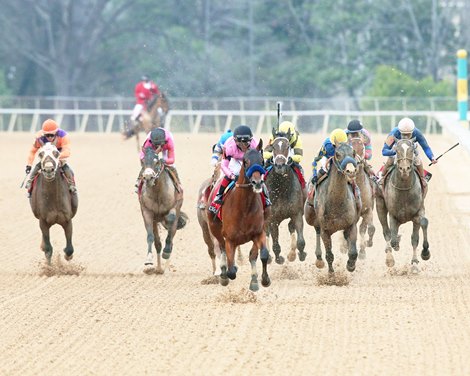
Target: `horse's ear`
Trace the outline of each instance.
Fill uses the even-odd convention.
[[[287,137],[286,137],[289,141],[289,143],[292,136],[291,130],[289,128],[287,135]]]
[[[274,140],[277,136],[277,132],[276,128],[273,127],[272,130],[272,137]]]
[[[263,143],[262,139],[260,139],[256,149],[261,152],[262,151]]]

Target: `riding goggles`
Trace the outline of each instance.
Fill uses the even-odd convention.
[[[239,135],[241,136],[236,136],[236,141],[239,142],[247,144],[251,142],[252,138],[251,136],[247,135]]]
[[[56,134],[52,133],[47,133],[43,135],[47,138],[52,138],[56,136]]]

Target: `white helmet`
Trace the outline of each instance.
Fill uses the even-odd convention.
[[[401,134],[410,134],[414,131],[415,127],[413,120],[407,117],[401,119],[398,124],[398,128]]]

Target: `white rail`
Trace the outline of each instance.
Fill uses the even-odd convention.
[[[68,131],[87,132],[103,132],[108,133],[120,131],[126,119],[130,118],[131,110],[87,110],[65,109],[0,109],[0,131],[12,132],[17,131],[27,131],[34,132],[38,130],[42,121],[49,117],[53,118],[57,121]],[[370,128],[379,133],[387,132],[398,123],[399,118],[406,116],[420,119],[420,127],[427,133],[438,131],[438,127],[444,117],[454,117],[455,111],[444,112],[422,111],[347,111],[325,110],[312,110],[310,111],[283,111],[282,117],[297,123],[300,130],[305,133],[321,132],[325,134],[330,130],[337,127],[345,127],[349,120],[353,118],[359,118]],[[276,111],[235,111],[213,110],[170,110],[165,120],[165,127],[177,132],[182,131],[195,133],[202,132],[218,132],[240,124],[246,124],[256,129],[256,134],[270,133],[273,126],[277,125]]]

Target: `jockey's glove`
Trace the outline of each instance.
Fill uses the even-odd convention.
[[[27,165],[25,169],[25,173],[28,174],[31,172],[32,167],[29,165]]]

